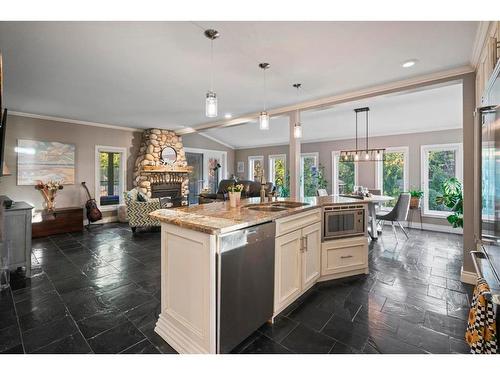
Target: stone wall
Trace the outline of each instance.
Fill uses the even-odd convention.
[[[183,168],[187,166],[187,163],[181,137],[176,135],[175,132],[162,129],[146,129],[143,133],[139,151],[135,162],[133,178],[133,183],[135,187],[139,187],[141,191],[151,197],[151,173],[144,172],[144,166],[161,166],[160,159],[161,151],[164,147],[171,146],[177,153],[177,159],[175,163],[175,167]],[[186,198],[189,193],[189,180],[187,174],[170,173],[177,179],[182,175],[182,196]],[[168,174],[171,172],[164,172]]]

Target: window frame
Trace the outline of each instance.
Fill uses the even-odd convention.
[[[315,165],[317,169],[319,166],[319,152],[309,152],[305,153],[301,153],[300,158],[300,166],[299,177],[299,181],[301,181],[299,185],[299,196],[304,199],[304,185],[303,174],[304,162],[304,158],[311,157],[313,157],[315,160],[314,166]]]
[[[123,193],[127,188],[127,150],[125,147],[121,147],[101,145],[96,145],[94,159],[95,157],[95,168],[94,191],[94,195],[96,203],[100,210],[104,212],[117,210],[119,206],[123,204]],[[99,157],[101,152],[121,153],[120,168],[120,186],[118,196],[119,196],[119,200],[118,204],[110,205],[105,205],[101,206],[100,199],[100,159]]]
[[[260,161],[263,168],[264,166],[264,156],[262,155],[255,155],[253,156],[248,156],[248,169],[247,174],[248,180],[253,181],[255,180],[253,175],[254,169],[254,162],[256,161]]]
[[[404,153],[404,164],[403,175],[404,173],[403,182],[403,192],[409,192],[409,146],[399,146],[395,147],[386,147],[384,154],[389,153]],[[381,195],[385,195],[383,188],[383,161],[381,162],[376,162],[375,173],[376,171],[376,183],[375,189],[381,190]],[[382,205],[381,210],[386,211],[392,210],[392,207],[387,207]]]
[[[342,151],[333,151],[331,152],[332,164],[332,194],[335,195],[339,195],[338,184],[338,173],[339,171],[338,164],[340,161],[340,152]],[[354,177],[354,185],[358,185],[359,177],[358,175],[359,171],[358,163],[354,162],[355,169],[354,172],[355,176]]]
[[[274,161],[277,160],[283,160],[285,172],[285,178],[286,176],[286,164],[287,166],[286,159],[287,154],[271,154],[273,155],[268,155],[268,163],[269,173],[268,177],[269,177],[268,181],[273,183],[274,187],[276,185],[275,182],[275,173],[274,166],[275,168]]]
[[[431,210],[428,208],[429,204],[428,197],[429,197],[428,190],[428,155],[429,151],[456,151],[456,156],[455,177],[463,184],[463,143],[449,143],[447,144],[439,144],[421,145],[421,189],[424,193],[422,212],[423,216],[442,218],[450,215],[450,211],[443,211]]]

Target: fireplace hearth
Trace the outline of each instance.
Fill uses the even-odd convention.
[[[151,197],[154,198],[169,197],[173,207],[177,207],[181,206],[182,202],[182,183],[163,183],[159,184],[151,184]]]

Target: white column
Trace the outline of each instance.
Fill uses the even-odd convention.
[[[290,197],[293,199],[298,199],[300,190],[299,186],[300,182],[300,166],[301,146],[300,139],[294,139],[294,125],[298,122],[300,122],[300,111],[297,110],[289,113],[289,163],[290,185]]]

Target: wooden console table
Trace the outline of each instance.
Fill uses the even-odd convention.
[[[73,232],[79,232],[83,231],[83,208],[79,207],[68,207],[64,208],[57,208],[53,211],[41,210],[35,211],[35,214],[33,218],[32,231],[32,237],[35,238],[58,234]]]

